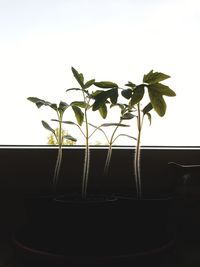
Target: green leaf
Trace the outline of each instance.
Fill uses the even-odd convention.
[[[54,110],[57,111],[58,109],[57,104],[51,104],[51,102],[49,106]]]
[[[110,99],[112,103],[112,104],[116,104],[117,102],[118,96],[118,92],[117,88],[114,88],[106,91],[102,91],[100,92],[95,96],[94,97],[95,101],[93,105],[93,111],[96,111],[97,110],[102,106],[107,103],[107,99]]]
[[[159,82],[167,79],[171,77],[170,76],[163,73],[157,72],[153,72],[153,70],[151,70],[148,74],[144,75],[143,80],[144,83],[152,84],[159,83]]]
[[[107,91],[102,91],[100,92],[94,97],[95,101],[93,105],[92,110],[95,111],[99,109],[100,107],[104,105],[108,97]]]
[[[93,80],[89,80],[89,81],[85,83],[84,88],[85,89],[89,88],[91,86],[95,83],[95,79],[91,79]]]
[[[70,88],[66,90],[66,92],[73,91],[82,91],[82,89],[80,88]]]
[[[133,90],[129,89],[124,89],[124,91],[123,89],[121,93],[124,98],[129,99],[130,99],[133,93]]]
[[[134,118],[136,116],[129,112],[126,113],[121,116],[122,121],[123,120],[129,120]]]
[[[131,127],[129,125],[118,123],[105,123],[100,126],[102,127],[108,127],[113,126],[126,127]]]
[[[45,102],[47,102],[43,100],[36,97],[29,97],[26,99],[30,101],[35,104],[37,104],[35,105],[39,108],[44,105],[45,105]]]
[[[131,98],[131,99],[130,103],[132,107],[133,106],[140,102],[142,99],[144,95],[144,85],[140,85],[136,86],[136,87],[133,92],[133,94]]]
[[[160,83],[154,83],[156,84],[151,84],[146,86],[151,90],[154,90],[161,94],[161,95],[165,95],[171,97],[176,96],[176,93],[167,86]]]
[[[84,114],[79,107],[75,106],[72,106],[72,108],[73,110],[77,121],[80,126],[82,125],[84,118]]]
[[[116,137],[124,136],[132,139],[136,140],[138,139],[134,137],[126,134],[120,134]]]
[[[42,120],[42,124],[44,128],[50,131],[55,135],[55,133],[54,129],[50,127],[48,123]]]
[[[75,101],[70,104],[72,106],[76,106],[82,108],[89,108],[89,105],[83,101]]]
[[[107,91],[111,102],[112,104],[116,104],[117,103],[118,95],[118,90],[116,88],[112,88],[114,89],[111,89]]]
[[[161,94],[154,90],[152,90],[148,88],[148,91],[150,99],[152,105],[154,110],[156,111],[158,115],[162,117],[163,116],[165,115],[166,109],[166,104]]]
[[[147,115],[150,125],[151,125],[152,119],[151,114],[149,113],[144,114]]]
[[[77,125],[77,124],[71,121],[62,121],[62,123],[73,125]],[[54,121],[56,121],[55,119]],[[53,120],[52,119],[52,121],[53,121]]]
[[[128,86],[134,89],[136,86],[136,85],[129,81],[126,85],[125,83],[125,86]]]
[[[98,110],[99,110],[99,112],[103,119],[105,119],[107,116],[107,108],[106,104],[102,104],[104,105],[100,106]]]
[[[71,141],[76,142],[78,140],[70,135],[66,135],[62,137],[64,138]]]
[[[75,68],[72,67],[71,69],[74,76],[78,83],[80,84],[81,88],[85,87],[84,86],[84,78],[83,74],[78,72]]]
[[[151,105],[151,101],[150,103],[146,105],[142,111],[143,111],[144,115],[150,112],[153,108],[152,103]]]
[[[63,112],[66,110],[69,106],[66,102],[60,101],[58,109]]]
[[[107,89],[112,88],[118,88],[118,85],[115,83],[108,81],[103,81],[99,82],[95,82],[94,85],[98,87]]]

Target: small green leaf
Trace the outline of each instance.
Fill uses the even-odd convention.
[[[63,112],[66,110],[69,106],[66,102],[60,101],[58,109]]]
[[[55,135],[55,133],[54,129],[50,127],[48,123],[42,120],[42,124],[44,128],[50,131]]]
[[[57,104],[51,104],[49,105],[53,110],[57,111],[58,109]]]
[[[151,70],[148,74],[144,75],[143,80],[144,83],[152,84],[159,83],[159,82],[167,79],[171,77],[170,76],[163,73],[157,72],[153,72],[153,70]]]
[[[124,136],[132,139],[136,140],[138,139],[134,137],[126,134],[120,134],[116,137]]]
[[[125,86],[128,86],[132,88],[133,90],[136,86],[136,85],[129,81],[126,85],[125,83]]]
[[[39,108],[44,105],[45,105],[45,101],[36,97],[29,97],[26,99],[30,101],[35,104],[37,104],[35,105]]]
[[[107,91],[111,102],[112,104],[116,104],[117,103],[118,95],[118,90],[116,88],[112,88],[114,89],[111,89]]]
[[[150,103],[146,105],[142,111],[143,111],[144,115],[150,112],[153,108],[152,103],[151,105],[151,101]]]
[[[89,105],[83,101],[75,101],[70,104],[72,106],[76,106],[82,108],[89,108]]]
[[[66,92],[73,91],[82,91],[82,89],[80,88],[70,88],[66,90]]]
[[[150,125],[151,125],[152,121],[152,118],[150,113],[146,113],[145,115],[147,115]]]
[[[89,81],[85,83],[84,88],[85,89],[89,88],[91,86],[95,83],[95,79],[91,79],[93,80],[89,80]]]
[[[136,116],[129,112],[126,113],[121,116],[122,121],[123,120],[129,120],[135,117]]]
[[[129,125],[118,123],[105,123],[100,126],[102,127],[108,127],[113,126],[126,127],[131,127]]]
[[[95,82],[94,85],[98,87],[107,89],[112,88],[118,88],[118,85],[115,83],[108,81],[103,81],[99,82]]]
[[[81,88],[85,87],[84,86],[84,78],[83,74],[78,72],[75,68],[72,67],[71,69],[74,76],[78,83],[80,84]]]
[[[77,124],[71,121],[62,121],[62,123],[73,125],[77,125]],[[54,121],[56,121],[55,119]]]
[[[133,106],[140,102],[142,99],[144,95],[144,85],[140,85],[136,86],[136,87],[133,92],[133,94],[131,98],[131,99],[130,103],[132,107]]]
[[[60,120],[56,119],[51,119],[51,121],[58,122],[62,122]]]
[[[82,125],[84,118],[84,114],[79,107],[75,106],[72,106],[72,108],[73,110],[77,121],[80,126]]]
[[[165,115],[166,109],[166,104],[161,94],[154,90],[150,90],[148,87],[148,91],[151,103],[154,109],[157,113],[161,117]]]
[[[121,93],[124,98],[129,99],[130,99],[133,93],[133,90],[129,89],[124,89],[124,91],[123,89]]]
[[[78,140],[70,135],[66,135],[62,137],[64,138],[71,141],[76,142]]]
[[[171,97],[176,96],[176,93],[171,89],[167,86],[160,83],[154,83],[156,84],[151,84],[146,86],[151,90],[154,90],[161,94],[161,95],[165,95]]]
[[[104,105],[100,106],[98,110],[99,110],[99,112],[103,119],[105,119],[107,116],[107,108],[106,104],[102,104]]]

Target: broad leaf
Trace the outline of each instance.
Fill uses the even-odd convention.
[[[124,89],[124,91],[123,89],[121,93],[124,98],[129,99],[130,99],[133,93],[133,90],[129,89]]]
[[[154,90],[150,90],[148,87],[148,91],[151,103],[154,109],[157,113],[161,117],[165,115],[166,109],[166,104],[161,94]]]
[[[78,140],[70,135],[66,135],[62,137],[64,138],[71,141],[76,142]]]
[[[75,106],[72,106],[72,108],[73,110],[77,121],[80,126],[82,125],[84,118],[84,114],[79,107]]]
[[[102,91],[100,92],[94,97],[95,101],[93,105],[92,110],[95,111],[99,109],[100,107],[106,103],[108,96],[109,98],[109,93],[108,95],[107,91]]]
[[[104,105],[100,106],[98,110],[99,110],[99,112],[103,119],[104,117],[104,120],[107,116],[107,108],[106,104],[102,104]]]
[[[84,86],[84,79],[83,74],[78,72],[75,68],[72,67],[71,69],[75,78],[80,85],[82,89]]]
[[[167,86],[160,83],[157,83],[148,85],[147,86],[150,90],[154,90],[163,95],[165,95],[171,97],[176,96],[176,93]]]
[[[76,106],[82,108],[89,108],[89,105],[83,101],[75,101],[70,104],[72,106]]]
[[[133,106],[140,102],[142,99],[144,95],[144,85],[138,85],[140,86],[136,86],[135,90],[134,88],[133,94],[131,98],[130,104],[132,105],[130,106]]]
[[[118,88],[118,85],[115,83],[108,81],[103,81],[99,82],[95,82],[94,85],[98,87],[107,89],[112,88]]]
[[[148,74],[144,75],[143,80],[144,83],[152,84],[159,83],[159,82],[167,79],[171,77],[170,76],[163,73],[157,72],[153,72],[153,70],[151,70]]]
[[[111,90],[107,91],[111,102],[112,104],[116,104],[117,103],[118,95],[118,90],[116,88],[112,88],[114,89],[109,89]]]
[[[146,105],[142,111],[143,111],[144,115],[150,112],[153,108],[152,104],[150,103]]]
[[[44,128],[50,131],[55,135],[55,133],[54,129],[50,127],[48,123],[44,121],[42,121],[42,124]]]
[[[95,79],[91,79],[93,80],[89,80],[89,81],[85,83],[84,88],[85,89],[89,88],[91,86],[95,83]]]

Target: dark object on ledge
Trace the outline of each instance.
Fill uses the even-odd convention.
[[[36,218],[28,217],[28,224],[18,231],[13,238],[14,245],[19,255],[27,259],[45,263],[76,264],[82,265],[87,264],[124,264],[127,262],[141,261],[160,256],[168,250],[172,249],[175,238],[170,216],[173,198],[156,199],[145,199],[139,200],[132,198],[125,197],[121,198],[98,196],[94,196],[90,197],[86,200],[74,197],[61,196],[47,201],[48,198],[41,198],[34,210]],[[42,206],[39,204],[41,200],[43,200]],[[45,204],[47,212],[45,214]]]

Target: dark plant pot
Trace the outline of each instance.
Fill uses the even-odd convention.
[[[119,214],[121,214],[120,223],[122,231],[119,234],[120,241],[127,245],[127,250],[134,248],[136,251],[144,249],[144,250],[153,249],[157,247],[161,246],[175,239],[175,230],[174,211],[175,195],[156,198],[144,198],[140,199],[140,200],[130,196],[119,196]],[[125,242],[128,240],[130,242]]]
[[[134,261],[139,258],[144,256],[149,257],[165,251],[174,243],[174,237],[169,226],[169,208],[171,201],[170,199],[164,199],[160,200],[150,199],[137,200],[129,197],[110,198],[102,197],[90,197],[86,200],[82,200],[78,197],[72,197],[61,196],[45,202],[43,198],[41,199],[52,208],[48,208],[52,214],[47,213],[47,218],[51,221],[45,220],[40,224],[38,219],[35,220],[36,213],[33,220],[35,221],[28,224],[17,233],[14,238],[14,243],[19,252],[25,256],[49,262],[51,261],[63,263],[78,264],[117,263],[121,262],[123,264],[129,260]],[[45,205],[41,206],[44,211]]]
[[[43,195],[39,195],[27,197],[24,200],[25,209],[26,215],[26,224],[28,225],[32,225],[37,228],[41,226],[41,225],[46,227],[50,226],[51,223],[55,218],[53,200],[54,200],[55,195],[51,194],[47,194]]]

